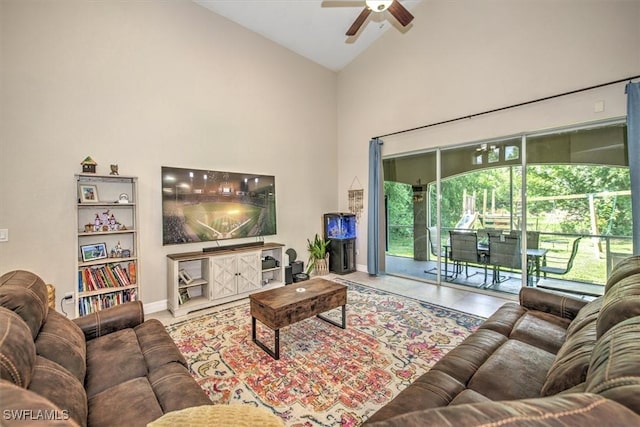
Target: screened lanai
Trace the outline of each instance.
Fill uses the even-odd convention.
[[[536,286],[583,296],[594,296],[602,294],[608,273],[617,261],[632,253],[632,215],[626,127],[624,121],[602,123],[478,142],[383,159],[386,229],[386,272],[437,283],[448,283],[488,290],[516,294],[522,286]]]

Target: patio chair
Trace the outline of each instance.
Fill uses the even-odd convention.
[[[569,258],[565,260],[557,257],[544,256],[543,263],[540,269],[546,279],[548,273],[558,275],[564,275],[568,273],[571,269],[574,261],[577,254],[580,241],[582,237],[582,235],[573,241],[572,248]],[[554,263],[555,264],[551,266],[547,264],[550,259]],[[562,264],[560,266],[556,266],[556,264],[560,263]]]
[[[438,241],[436,240],[437,236],[437,227],[427,227],[427,235],[431,253],[435,257],[436,261],[439,255],[445,262],[445,266],[444,275],[447,276],[448,272],[447,263],[448,257],[446,249],[442,248]],[[436,274],[437,268],[438,267],[434,267],[428,270],[424,270],[425,273],[432,274]]]
[[[467,278],[476,274],[469,275],[468,268],[468,263],[481,264],[484,266],[484,283],[486,283],[487,274],[487,270],[484,253],[478,250],[477,235],[475,232],[452,231],[450,231],[451,259],[454,263],[454,277],[457,277],[461,270],[463,262],[465,266],[465,274]]]
[[[492,284],[496,284],[508,280],[509,276],[503,276],[504,280],[500,275],[500,267],[515,270],[522,270],[522,263],[520,245],[520,240],[517,236],[507,235],[489,235],[489,262],[493,267],[493,277]]]
[[[527,231],[527,249],[539,249],[539,242],[540,232],[536,231]],[[510,236],[519,238],[521,235],[521,230],[511,230],[509,233]]]

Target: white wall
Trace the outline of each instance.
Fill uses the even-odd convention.
[[[640,0],[566,0],[562,1],[542,0],[493,0],[471,1],[429,0],[415,8],[413,26],[403,34],[393,28],[338,75],[338,164],[339,178],[338,187],[341,209],[347,209],[347,191],[354,177],[358,175],[368,197],[367,164],[368,140],[372,137],[570,91],[640,74]],[[384,138],[383,156],[466,142],[623,116],[627,113],[624,83],[559,99],[412,133]],[[367,222],[365,213],[359,227],[359,268],[366,268],[366,236]],[[594,113],[594,104],[604,100],[605,112]]]
[[[75,174],[81,171],[80,163],[88,154],[98,162],[98,173],[109,173],[109,163],[117,163],[121,174],[138,176],[140,185],[141,295],[145,304],[166,300],[166,253],[200,250],[206,243],[162,247],[160,166],[164,165],[276,175],[278,235],[267,239],[293,247],[306,262],[306,238],[321,230],[321,214],[337,208],[336,74],[319,66],[189,1],[138,2],[57,0],[53,1],[1,0],[0,5],[0,112],[0,228],[9,228],[10,242],[0,243],[0,273],[19,268],[35,271],[48,283],[56,284],[58,299],[75,286]]]

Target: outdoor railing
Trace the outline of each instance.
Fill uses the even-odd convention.
[[[572,268],[567,274],[555,278],[564,280],[604,285],[613,267],[616,263],[632,254],[632,236],[599,235],[550,232],[540,232],[540,247],[547,249],[550,258],[568,259],[572,248],[573,240],[582,236]],[[387,253],[391,255],[414,258],[414,234],[412,225],[389,225],[387,237]],[[449,228],[442,228],[441,233],[441,244],[446,244],[449,234]],[[421,241],[417,244],[429,245],[427,241]],[[427,245],[427,251],[433,261],[430,251]]]

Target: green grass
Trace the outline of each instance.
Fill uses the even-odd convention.
[[[605,243],[601,241],[597,255],[592,240],[584,237],[580,242],[578,250],[572,269],[566,274],[561,276],[549,275],[550,278],[559,278],[566,280],[605,285],[607,276],[607,264]],[[540,247],[548,249],[548,264],[555,266],[564,266],[569,258],[574,237],[563,238],[559,236],[550,236],[541,238]],[[413,237],[395,238],[389,235],[389,247],[387,252],[389,255],[413,258],[414,254],[413,247]],[[632,251],[631,241],[612,239],[610,251],[614,253],[631,255]]]

